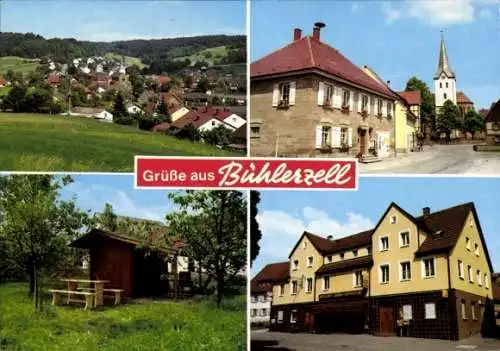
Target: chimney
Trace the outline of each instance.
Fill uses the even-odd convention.
[[[328,235],[327,238],[329,241],[333,240],[333,236],[332,235]]]
[[[298,41],[297,40],[301,39],[302,30],[299,28],[295,28],[294,31],[294,41]]]
[[[312,37],[314,41],[320,41],[320,32],[322,27],[323,29],[326,25],[325,24],[321,22],[318,22],[314,24],[313,35]]]
[[[430,215],[430,208],[428,207],[424,207],[423,210],[423,214],[424,218]]]

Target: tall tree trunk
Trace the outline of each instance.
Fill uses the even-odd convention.
[[[204,289],[202,275],[202,268],[200,264],[198,262],[198,285],[200,290],[200,294],[204,294]]]
[[[32,298],[35,290],[35,283],[34,266],[33,261],[30,256],[30,258],[28,258],[27,267],[27,273],[29,277],[29,296]]]
[[[39,310],[42,311],[43,309],[43,276],[42,269],[39,269],[38,276],[38,292],[39,306]]]
[[[216,297],[217,301],[217,305],[218,309],[220,307],[223,296],[224,288],[224,271],[219,271],[217,275],[217,292]]]
[[[35,310],[38,310],[38,305],[39,299],[38,295],[39,291],[38,286],[38,274],[36,265],[33,266],[34,285],[34,296],[33,294],[34,300]]]

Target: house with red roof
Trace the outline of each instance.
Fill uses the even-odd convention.
[[[60,83],[61,77],[59,74],[50,74],[47,79],[48,84],[53,87],[56,88],[58,87]]]
[[[6,86],[8,82],[7,81],[4,77],[0,76],[0,88],[2,88]]]
[[[380,84],[333,47],[321,41],[321,29],[326,26],[322,23],[316,23],[311,36],[302,36],[302,30],[297,28],[293,33],[293,41],[287,45],[252,63],[250,68],[251,90],[251,107],[252,113],[250,142],[252,156],[302,156],[327,155],[336,156],[357,155],[367,159],[370,154],[390,154],[394,149],[394,103],[398,97],[386,85]]]
[[[486,143],[493,145],[500,145],[500,98],[492,107],[488,112],[485,119],[486,131]]]

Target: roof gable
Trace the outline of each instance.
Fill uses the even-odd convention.
[[[308,240],[320,254],[324,253],[325,243],[327,240],[317,235],[304,231],[300,238],[299,239],[296,243],[294,247],[291,251],[288,257],[290,259],[293,254],[296,250],[301,242],[302,242],[305,236]]]
[[[385,86],[377,82],[360,68],[351,62],[336,49],[320,41],[309,36],[296,40],[284,47],[252,63],[250,69],[251,78],[257,78],[279,74],[294,73],[299,73],[305,70],[315,70],[329,74],[348,82],[390,97],[395,98],[394,94]]]
[[[488,112],[487,116],[486,114],[485,122],[500,122],[500,98],[492,107]]]
[[[289,276],[289,261],[281,262],[276,263],[268,264],[258,273],[252,278],[252,282],[260,283],[267,282],[272,282],[286,280]]]
[[[420,91],[416,90],[418,91],[406,91],[398,92],[399,95],[410,105],[420,105],[421,103],[421,95]]]

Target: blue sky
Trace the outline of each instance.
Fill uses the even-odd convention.
[[[74,182],[61,190],[61,199],[70,199],[73,195],[77,196],[76,203],[79,208],[83,210],[90,210],[93,212],[102,212],[106,202],[111,204],[116,214],[121,215],[154,220],[164,221],[166,214],[175,210],[176,207],[168,197],[169,191],[163,190],[138,190],[134,189],[134,180],[132,175],[72,175]]]
[[[253,1],[251,8],[251,60],[254,61],[289,43],[293,37],[293,29],[297,27],[303,29],[303,35],[311,35],[314,22],[322,21],[327,25],[322,30],[321,37],[323,41],[336,48],[358,66],[369,65],[385,80],[390,80],[392,89],[404,90],[408,78],[414,75],[422,79],[433,89],[433,78],[437,65],[439,52],[440,30],[443,29],[451,66],[457,76],[457,90],[462,90],[476,104],[476,108],[488,107],[500,97],[500,85],[497,80],[500,75],[500,12],[500,2],[496,0],[414,1],[269,1]],[[263,20],[273,14],[278,14],[270,20]]]
[[[1,4],[1,31],[10,32],[31,32],[42,35],[48,38],[57,37],[71,37],[82,40],[101,41],[106,41],[136,39],[162,38],[216,34],[246,34],[246,5],[244,1],[152,1],[96,0],[92,1],[72,0],[39,0],[35,1],[21,0],[3,0]]]
[[[421,214],[424,207],[430,207],[431,212],[468,202],[474,201],[494,270],[500,272],[500,217],[498,213],[498,194],[500,194],[500,178],[417,178],[409,177],[389,178],[385,177],[377,178],[361,177],[358,192],[296,191],[262,191],[259,207],[258,221],[262,232],[259,255],[253,264],[251,274],[255,275],[265,264],[287,260],[289,254],[305,229],[326,237],[330,234],[337,238],[363,231],[374,227],[391,202],[395,202],[411,214],[417,216]]]

